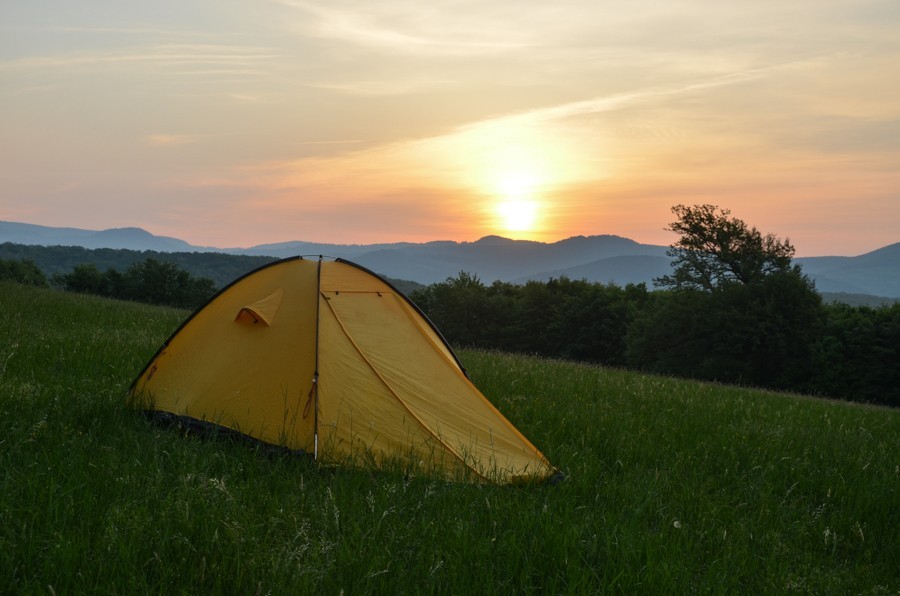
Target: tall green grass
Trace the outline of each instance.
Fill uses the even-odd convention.
[[[318,466],[303,458],[272,455],[239,443],[195,438],[157,427],[124,405],[127,385],[187,313],[0,283],[0,585],[0,592],[27,593],[327,593],[601,593],[768,592],[896,594],[900,587],[900,412],[503,354],[464,351],[460,356],[476,384],[568,477],[558,486],[506,487],[457,484],[426,478]]]

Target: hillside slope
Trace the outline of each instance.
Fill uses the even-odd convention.
[[[303,457],[274,455],[219,438],[202,439],[153,425],[123,403],[129,381],[188,313],[0,283],[0,306],[7,322],[0,327],[0,434],[0,545],[0,591],[7,593],[414,593],[426,586],[437,593],[545,592],[550,593],[895,593],[900,586],[896,564],[900,557],[896,454],[900,452],[900,412],[496,353],[466,352],[460,354],[471,376],[487,397],[568,474],[559,486],[506,487],[456,484],[437,479],[318,466]]]

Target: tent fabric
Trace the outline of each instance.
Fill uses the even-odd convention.
[[[550,463],[474,386],[445,340],[415,305],[382,278],[346,260],[313,260],[296,257],[269,264],[233,282],[193,315],[167,340],[133,384],[129,396],[146,410],[214,424],[269,444],[309,453],[321,462],[381,468],[397,465],[414,472],[436,472],[450,477],[501,482],[548,479],[557,472]]]
[[[279,306],[283,297],[283,290],[280,288],[268,296],[250,305],[243,307],[238,313],[234,320],[256,324],[260,323],[266,326],[270,326],[277,312]]]

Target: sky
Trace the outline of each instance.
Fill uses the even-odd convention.
[[[594,0],[527,3],[509,1],[307,0],[4,0],[0,6],[0,220],[93,229],[134,226],[204,246],[235,247],[295,240],[349,244],[442,240],[473,241],[488,234],[550,242],[578,235],[614,234],[653,244],[671,244],[672,205],[715,204],[765,233],[791,240],[799,256],[860,254],[900,241],[900,3],[895,0]]]

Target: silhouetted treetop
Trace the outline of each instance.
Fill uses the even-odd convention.
[[[677,289],[692,289],[710,291],[726,283],[757,284],[770,274],[792,271],[791,262],[795,250],[788,239],[780,240],[772,234],[763,235],[754,227],[750,227],[740,219],[730,217],[730,211],[713,205],[704,204],[694,206],[676,205],[671,209],[677,218],[667,229],[681,236],[667,251],[667,255],[673,258],[673,274],[654,279],[655,286]]]

